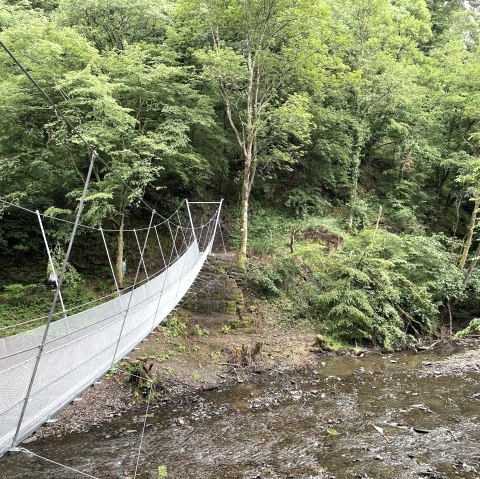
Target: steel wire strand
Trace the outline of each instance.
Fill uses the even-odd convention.
[[[139,447],[136,462],[135,470],[133,479],[136,479],[139,466],[140,459],[146,428],[147,421],[153,389],[153,380],[150,384],[149,392],[146,409],[143,421],[143,425],[141,435]]]
[[[97,303],[109,298],[119,297],[117,292],[112,292],[112,293],[77,306],[72,307],[65,310],[66,314],[82,308],[91,304]],[[182,254],[177,257],[170,263],[150,276],[150,281],[153,280],[177,262],[177,260],[183,256],[188,249],[193,243],[193,241],[183,250]],[[2,331],[41,321],[49,317],[45,315],[30,320],[1,327],[0,331]],[[123,295],[133,288],[133,284],[120,290],[121,295]],[[149,279],[145,278],[138,282],[136,288],[137,288],[145,284]],[[207,226],[214,219],[213,217],[203,226]],[[64,313],[62,312],[58,312],[53,315],[56,316]],[[104,302],[99,305],[106,303]]]
[[[88,192],[88,188],[97,155],[93,149],[87,175],[85,181],[76,216],[68,244],[65,256],[59,276],[56,282],[57,285],[49,313],[49,315],[41,341],[38,347],[38,352],[32,374],[27,391],[25,401],[20,416],[17,428],[13,439],[12,446],[16,445],[26,409],[29,401],[30,392],[36,376],[37,371],[44,347],[52,321],[56,306],[67,268],[71,252],[74,242],[85,200]]]
[[[63,468],[79,474],[92,479],[100,479],[100,478],[71,467],[53,460],[40,455],[33,452],[25,448],[21,447],[22,448],[17,448],[17,451],[29,454],[34,456],[45,461],[53,464]]]
[[[0,202],[12,207],[17,208],[24,211],[32,214],[36,214],[36,211],[34,211],[21,205],[16,204],[11,202],[0,196]],[[175,211],[167,218],[165,218],[159,223],[155,225],[156,227],[161,226],[168,221],[177,226],[173,221],[170,221],[177,213],[181,208],[185,200],[182,201]],[[75,224],[72,221],[45,214],[46,213],[40,213],[41,217],[68,224]],[[96,227],[79,223],[78,226],[82,228],[94,231],[101,231],[100,227]],[[124,231],[122,232],[134,232],[134,229],[125,229],[121,230],[115,229],[103,229],[103,231],[108,233]],[[148,227],[141,228],[135,230],[138,231],[144,231],[148,229]]]

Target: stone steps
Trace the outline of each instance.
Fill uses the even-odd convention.
[[[244,308],[244,299],[241,287],[245,285],[245,274],[237,265],[237,259],[235,254],[211,254],[191,289],[191,293],[195,294],[194,298],[188,303],[188,309],[194,312],[201,313],[220,313],[232,316],[232,319],[242,319]]]

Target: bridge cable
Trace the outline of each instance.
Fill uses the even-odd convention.
[[[156,225],[153,227],[155,232],[161,255],[164,267],[166,267],[166,263],[164,255],[163,250],[157,228],[157,225]]]
[[[101,479],[97,477],[84,472],[66,465],[60,463],[40,455],[33,452],[25,448],[21,447],[16,449],[17,451],[29,454],[48,462],[79,474],[92,479]]]
[[[151,380],[150,384],[148,397],[146,409],[144,417],[143,424],[140,441],[137,457],[136,462],[135,470],[133,479],[136,479],[139,465],[142,448],[146,429],[147,420],[149,412],[150,404],[154,387],[153,381]]]
[[[19,209],[31,214],[36,214],[36,211],[30,209],[25,207],[18,204],[13,203],[0,196],[0,202],[12,207]],[[154,226],[161,226],[175,216],[182,206],[185,200],[182,200],[176,210],[167,218],[165,218],[161,215],[157,213],[163,220],[159,223]],[[50,219],[52,220],[69,224],[74,224],[74,222],[69,220],[45,214],[44,212],[39,214],[44,218]],[[95,231],[100,231],[100,227],[96,227],[79,223],[79,227]],[[125,229],[121,230],[117,229],[108,229],[104,228],[103,231],[106,232],[133,232],[133,229]],[[144,231],[148,229],[147,227],[135,229],[138,231]],[[172,222],[171,223],[176,225],[176,223]]]
[[[36,212],[38,219],[41,231],[48,257],[49,263],[56,286],[58,287],[58,276],[56,270],[55,265],[53,261],[50,249],[42,221],[41,216],[38,210]],[[65,319],[67,316],[64,302],[63,297],[61,291],[59,293],[59,298]]]

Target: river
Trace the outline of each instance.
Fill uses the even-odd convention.
[[[455,478],[480,479],[480,376],[478,367],[445,368],[432,361],[440,359],[436,354],[426,353],[415,355],[402,353],[384,356],[318,358],[318,367],[307,373],[282,374],[275,372],[260,374],[253,381],[198,394],[171,406],[151,406],[137,475],[138,479],[158,479],[158,466],[165,466],[170,479],[190,479],[363,478],[381,479],[396,478]],[[81,434],[69,434],[63,437],[42,439],[26,446],[34,453],[70,466],[102,479],[133,478],[143,419],[139,413],[119,418]],[[0,459],[0,477],[15,479],[74,479],[82,476],[26,453],[13,453]],[[464,364],[471,366],[467,356]]]

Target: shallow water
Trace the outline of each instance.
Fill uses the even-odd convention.
[[[287,375],[263,374],[253,383],[244,383],[222,390],[202,393],[182,405],[154,407],[149,418],[137,475],[139,479],[156,479],[158,465],[167,465],[169,479],[204,478],[247,479],[260,478],[437,478],[480,479],[480,376],[474,373],[453,376],[433,373],[425,378],[415,370],[421,362],[438,358],[432,354],[397,354],[392,356],[355,358],[341,357],[319,360],[318,369],[312,373]],[[131,414],[85,433],[40,440],[27,446],[31,451],[104,479],[133,477],[143,418]],[[77,478],[81,476],[24,453],[14,453],[0,460],[0,477],[16,479]],[[383,436],[373,425],[383,429]]]

